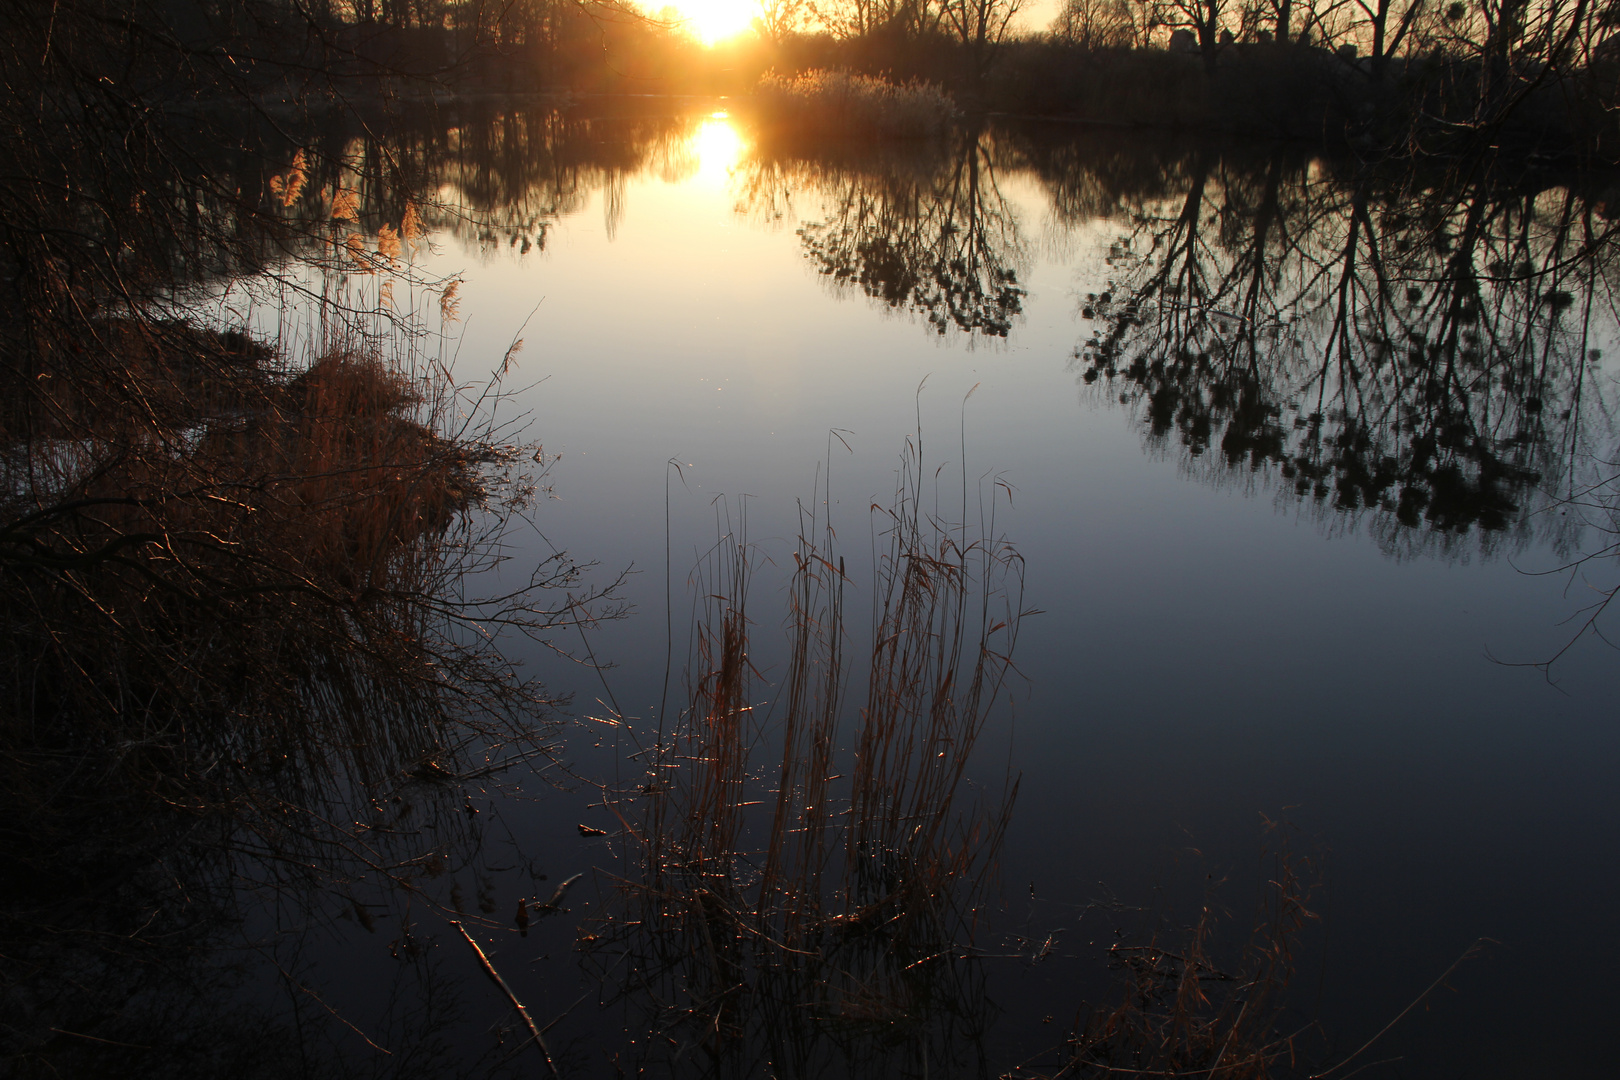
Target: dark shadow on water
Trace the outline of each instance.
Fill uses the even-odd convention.
[[[175,323],[107,320],[91,323],[95,336],[67,355],[37,355],[46,376],[13,383],[3,418],[4,472],[0,639],[7,689],[0,724],[0,847],[8,868],[0,894],[0,1056],[17,1075],[77,1074],[107,1066],[122,1075],[339,1073],[381,1055],[398,1074],[486,1071],[446,1034],[462,1020],[441,965],[423,947],[449,913],[483,891],[485,826],[472,799],[498,794],[506,778],[553,768],[554,702],[543,687],[513,670],[491,643],[489,630],[538,634],[587,616],[587,595],[543,607],[547,589],[574,587],[578,569],[563,556],[540,565],[527,588],[492,603],[466,598],[458,583],[490,556],[490,510],[527,486],[520,451],[450,422],[456,402],[433,375],[361,338],[330,341],[319,361],[299,369],[250,339]],[[392,956],[386,993],[349,1018],[325,1002],[305,942],[345,925],[376,934]]]

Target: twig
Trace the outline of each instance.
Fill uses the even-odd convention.
[[[538,910],[544,915],[556,913],[561,910],[561,905],[571,887],[583,877],[583,873],[577,873],[559,884],[549,899],[543,904],[538,906]]]
[[[50,1027],[51,1032],[114,1046],[143,1050],[149,1050],[153,1047],[143,1045],[127,1043],[98,1037],[78,1032],[70,1031],[55,1027]]]
[[[392,1051],[375,1042],[358,1027],[320,997],[315,991],[299,982],[271,956],[271,961],[288,984],[307,995],[337,1020],[352,1031],[371,1047],[386,1056],[392,1056]]]
[[[553,1077],[560,1076],[539,1028],[529,1013],[505,982],[476,941],[458,920],[449,920],[451,926],[457,930],[473,951],[484,971],[506,997],[527,1027],[534,1042],[541,1051],[550,1073]]]
[[[1482,945],[1488,942],[1495,943],[1493,939],[1481,937],[1473,943],[1427,988],[1375,1035],[1340,1063],[1320,1073],[1312,1074],[1308,1080],[1322,1080],[1343,1068],[1358,1057],[1386,1034],[1419,1004],[1423,1001],[1449,977],[1460,965],[1478,952]]]

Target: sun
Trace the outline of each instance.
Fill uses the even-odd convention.
[[[748,30],[757,14],[755,0],[675,0],[672,6],[680,18],[685,20],[692,32],[706,45],[712,45]]]

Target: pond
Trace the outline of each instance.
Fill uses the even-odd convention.
[[[579,872],[571,918],[480,939],[535,1016],[565,1016],[547,1037],[570,1069],[607,1074],[646,1020],[579,972],[573,938],[635,870],[619,835],[646,744],[690,696],[694,631],[718,583],[714,551],[746,545],[754,701],[762,718],[788,676],[789,592],[803,523],[843,560],[850,655],[864,655],[879,617],[868,611],[897,486],[911,476],[925,513],[1016,548],[1023,585],[1013,670],[968,759],[967,777],[992,808],[1018,780],[996,869],[983,883],[984,1054],[960,1070],[997,1074],[1062,1043],[1084,1008],[1117,998],[1123,955],[1219,911],[1218,934],[1245,938],[1286,847],[1312,885],[1284,1029],[1336,1075],[1596,1076],[1610,1068],[1605,1035],[1617,999],[1604,970],[1620,939],[1604,908],[1620,884],[1620,729],[1614,721],[1620,665],[1591,615],[1612,588],[1618,277],[1609,180],[1430,164],[1384,171],[1282,148],[997,121],[925,146],[792,143],[724,100],[668,111],[634,104],[452,116],[408,146],[431,180],[425,244],[394,304],[424,310],[458,383],[478,387],[505,366],[497,412],[555,456],[534,510],[510,522],[480,588],[519,584],[559,549],[623,602],[624,617],[550,635],[553,650],[509,634],[502,645],[572,705],[559,742],[576,780],[492,811],[524,854],[487,878],[496,916]],[[368,959],[325,962],[330,999],[365,998]],[[275,321],[228,291],[216,318]],[[494,988],[467,983],[471,1014],[505,1009]],[[459,942],[439,930],[444,961],[477,976]],[[351,272],[335,286],[363,298],[377,281]],[[359,167],[382,152],[357,138],[347,152]],[[768,784],[767,753],[743,773]]]

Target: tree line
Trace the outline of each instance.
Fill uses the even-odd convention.
[[[72,8],[15,2],[13,82],[115,87],[121,99],[163,104],[251,99],[289,109],[366,107],[460,93],[556,90],[627,93],[748,93],[764,73],[839,69],[943,85],[971,112],[983,109],[1067,115],[1105,123],[1180,127],[1342,142],[1363,152],[1410,154],[1522,143],[1547,152],[1615,156],[1613,110],[1620,102],[1620,2],[1603,0],[1067,0],[1049,29],[1034,29],[1021,19],[1025,0],[756,0],[752,28],[734,39],[704,47],[673,6],[650,11],[629,0],[519,0],[497,5],[475,0],[103,0]]]

